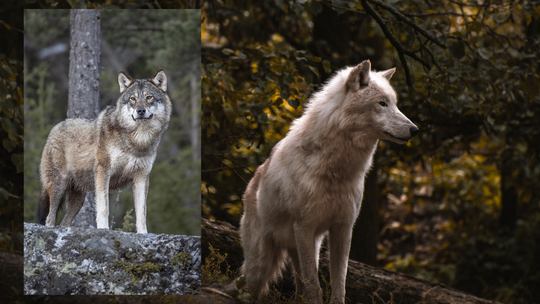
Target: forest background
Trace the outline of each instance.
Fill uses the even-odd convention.
[[[118,11],[101,10],[101,72],[100,111],[108,105],[114,105],[119,95],[118,72],[123,71],[133,78],[150,78],[162,67],[168,76],[168,93],[173,103],[173,110],[169,127],[161,141],[155,163],[151,172],[147,203],[147,224],[150,232],[171,234],[200,235],[200,27],[200,10],[173,11],[131,10]],[[24,141],[24,221],[35,222],[35,214],[41,188],[39,177],[39,166],[42,150],[47,136],[54,125],[66,119],[69,59],[70,17],[69,10],[25,10],[25,93],[24,112],[25,116]],[[132,190],[128,188],[121,192],[119,201],[116,207],[117,191],[110,193],[110,210],[114,215],[115,228],[122,228],[124,215],[133,208]],[[61,222],[62,212],[56,223]]]
[[[374,69],[381,70],[398,67],[391,81],[398,95],[398,106],[421,130],[419,135],[403,146],[381,140],[375,159],[375,168],[368,178],[366,197],[358,226],[362,226],[362,213],[376,215],[363,221],[369,224],[366,229],[356,229],[352,250],[375,251],[375,258],[364,262],[440,283],[486,298],[508,303],[530,303],[539,298],[540,272],[540,171],[540,1],[384,1],[372,0],[350,1],[309,1],[305,0],[275,1],[226,0],[205,2],[203,6],[202,45],[202,205],[204,217],[226,221],[238,226],[242,210],[241,196],[256,169],[268,156],[273,146],[286,135],[291,121],[300,116],[311,95],[336,70],[370,59]],[[360,246],[364,240],[374,237],[369,248]]]

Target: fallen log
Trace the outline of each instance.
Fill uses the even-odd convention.
[[[410,276],[363,264],[349,259],[346,284],[346,296],[349,303],[391,303],[412,304],[421,303],[425,304],[434,303],[460,303],[475,304],[500,303],[484,299],[435,283],[415,278]],[[222,254],[227,253],[226,263],[233,269],[237,269],[242,265],[243,257],[238,230],[233,226],[227,223],[203,218],[201,222],[202,228],[202,250],[203,264],[211,246]],[[227,303],[237,296],[236,292],[231,290],[231,286],[216,284],[208,287],[203,284],[202,295],[210,295],[215,291],[214,296],[219,298],[220,293],[228,294]],[[319,275],[323,281],[330,282],[328,253],[324,249],[321,253],[319,268]],[[284,274],[284,278],[275,288],[288,292],[294,290],[294,284],[289,273]]]

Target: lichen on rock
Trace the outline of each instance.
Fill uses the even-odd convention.
[[[201,241],[199,236],[189,236],[158,234],[140,234],[109,230],[62,227],[46,227],[41,225],[25,223],[24,244],[24,293],[29,296],[42,294],[57,295],[92,294],[141,295],[178,294],[188,295],[199,292],[201,281]]]

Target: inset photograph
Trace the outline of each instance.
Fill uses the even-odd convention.
[[[25,10],[24,166],[24,295],[191,295],[200,293],[201,277],[200,118],[200,64],[201,10],[138,11],[134,10]]]

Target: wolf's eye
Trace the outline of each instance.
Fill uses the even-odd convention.
[[[382,101],[380,101],[379,104],[384,107],[388,107],[387,106],[386,102]]]
[[[136,98],[132,96],[130,99],[132,101],[136,101]]]
[[[146,97],[147,100],[151,100],[153,97],[154,96],[150,96],[150,95]]]

